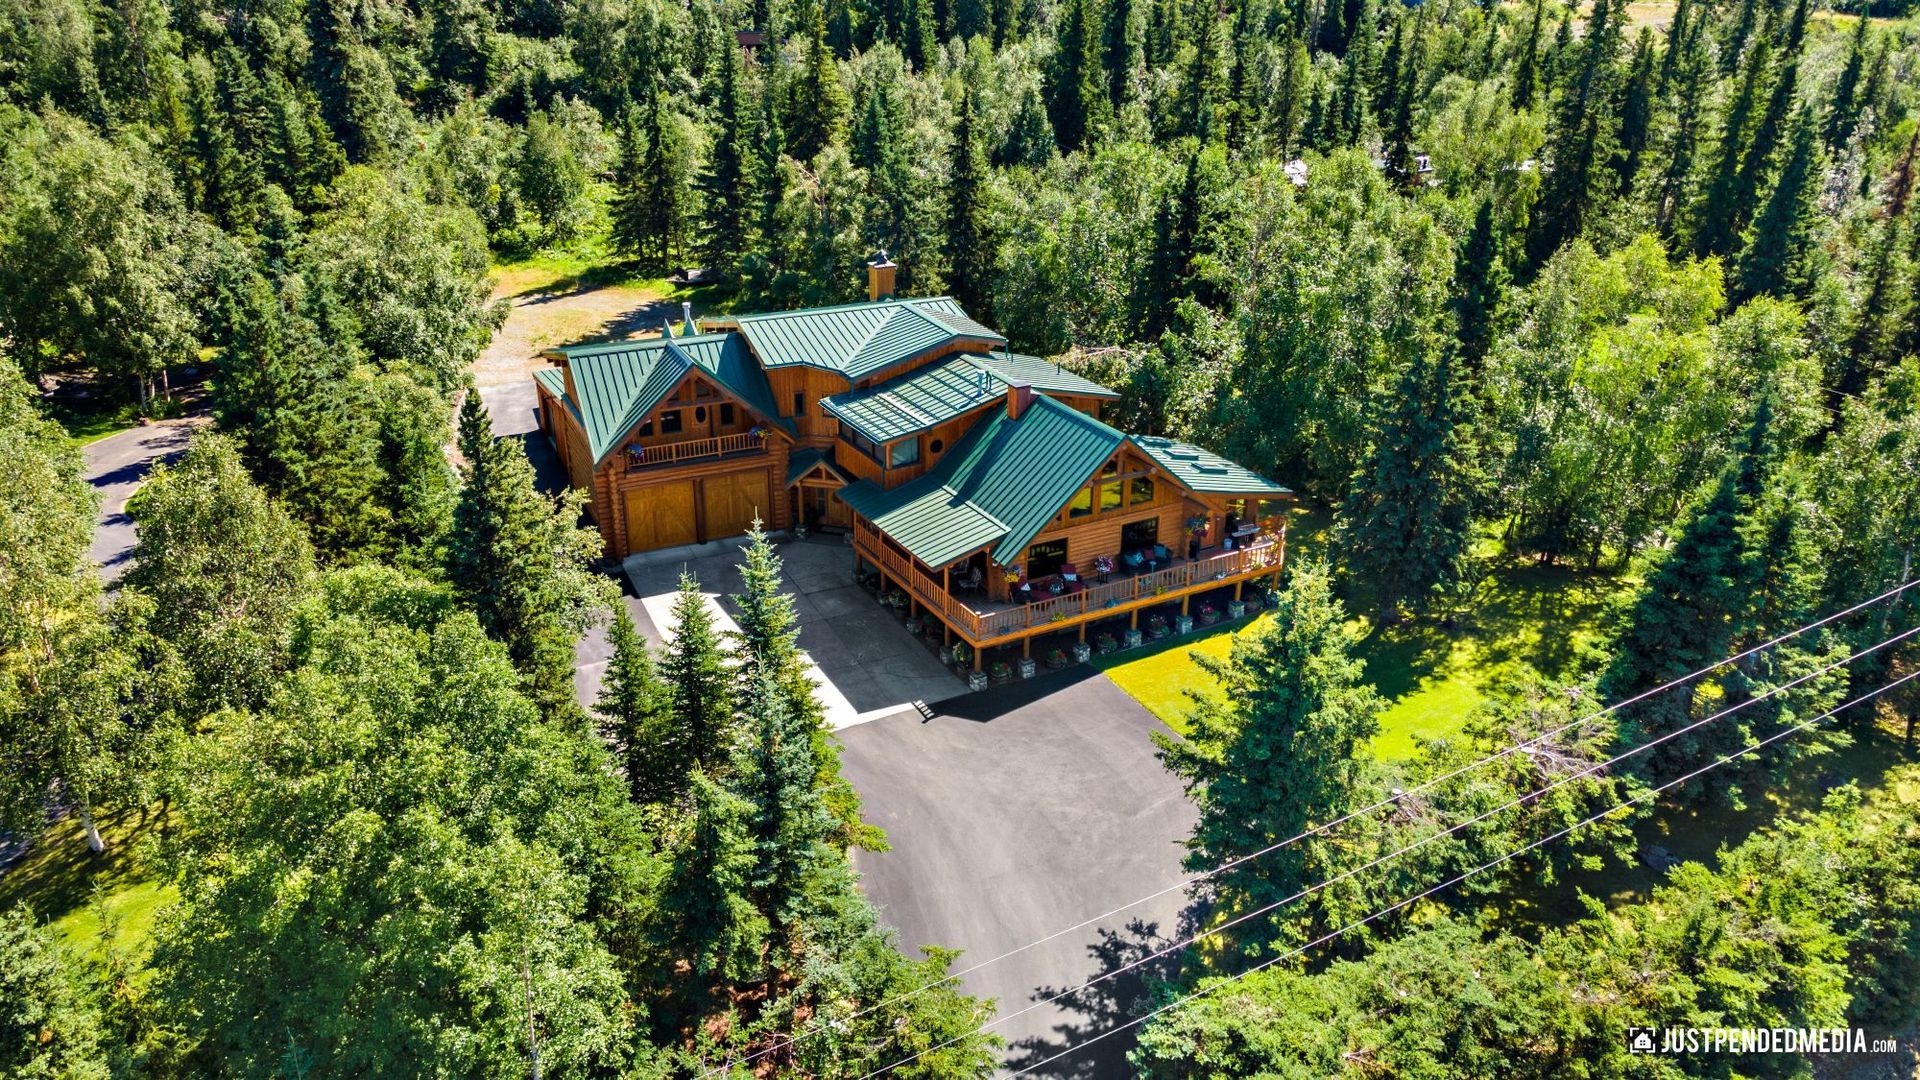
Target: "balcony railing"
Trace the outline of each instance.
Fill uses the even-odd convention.
[[[680,464],[764,452],[767,448],[767,437],[764,433],[747,432],[668,443],[629,447],[623,459],[628,472]]]
[[[923,605],[937,611],[976,644],[990,644],[1004,638],[1025,636],[1025,632],[1099,616],[1105,612],[1121,613],[1129,609],[1242,578],[1257,576],[1277,570],[1284,560],[1284,534],[1272,542],[1179,562],[1158,570],[995,611],[978,613],[955,597],[913,561],[888,548],[871,530],[863,528],[856,539],[861,555],[887,569],[896,581],[907,583],[910,593]]]

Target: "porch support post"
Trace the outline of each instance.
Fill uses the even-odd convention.
[[[1236,581],[1234,585],[1234,599],[1236,602],[1242,600],[1242,592],[1244,581]]]
[[[1135,607],[1130,614],[1130,629],[1138,630],[1138,619],[1139,609]]]
[[[982,670],[984,646],[972,647],[973,661],[973,669],[976,673]]]
[[[1028,636],[1021,639],[1022,651],[1023,658],[1030,658],[1031,654],[1031,645],[1032,637]]]
[[[951,645],[952,630],[950,625],[943,619],[942,622],[943,640],[942,641],[943,647]]]
[[[1084,621],[1078,624],[1078,639],[1080,643],[1084,644],[1086,640],[1087,622]]]
[[[1182,595],[1181,606],[1181,612],[1182,616],[1186,616],[1190,614],[1189,610],[1191,594]]]

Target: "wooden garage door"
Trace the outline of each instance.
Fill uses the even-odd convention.
[[[628,553],[695,543],[694,495],[692,482],[676,482],[628,491],[625,496],[627,525]]]
[[[719,539],[747,532],[756,516],[766,525],[772,518],[772,509],[767,497],[767,474],[763,469],[716,476],[702,481],[705,517],[705,539]]]

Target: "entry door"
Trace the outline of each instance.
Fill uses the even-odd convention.
[[[694,494],[691,482],[673,482],[632,490],[626,493],[628,554],[661,548],[695,543]]]
[[[756,517],[762,519],[763,527],[770,525],[772,515],[767,496],[767,476],[764,470],[754,470],[708,478],[702,482],[705,517],[705,539],[712,540],[746,533]]]
[[[809,510],[811,523],[818,527],[845,529],[851,528],[851,512],[849,507],[836,496],[833,489],[817,486],[809,486],[801,488]]]

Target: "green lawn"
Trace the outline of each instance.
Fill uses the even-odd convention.
[[[82,445],[88,444],[129,429],[138,422],[138,410],[132,404],[111,404],[98,408],[78,409],[50,402],[45,408],[46,414],[64,428],[69,436]]]
[[[80,825],[70,817],[49,829],[20,860],[0,874],[0,910],[23,901],[31,905],[39,919],[50,922],[71,946],[89,956],[103,959],[110,946],[137,966],[144,962],[156,914],[176,897],[173,887],[159,880],[145,856],[144,842],[159,830],[160,814],[132,812],[103,820],[100,827],[108,849],[97,856],[87,850]]]
[[[1366,673],[1389,703],[1372,750],[1383,760],[1411,757],[1418,738],[1435,738],[1460,729],[1474,709],[1507,684],[1532,671],[1556,683],[1578,679],[1585,647],[1595,639],[1609,601],[1633,583],[1617,575],[1580,572],[1523,561],[1500,561],[1455,629],[1449,630],[1430,620],[1412,620],[1386,630],[1374,630],[1363,617],[1353,621],[1357,655],[1366,662]],[[1197,655],[1225,658],[1235,632],[1244,632],[1271,616],[1264,615],[1142,651],[1107,655],[1097,662],[1114,681],[1175,730],[1182,730],[1192,691],[1211,692],[1214,684],[1193,658]],[[1312,555],[1325,544],[1326,516],[1306,515],[1290,531],[1290,559]],[[1351,607],[1365,611],[1363,602],[1349,601]]]

